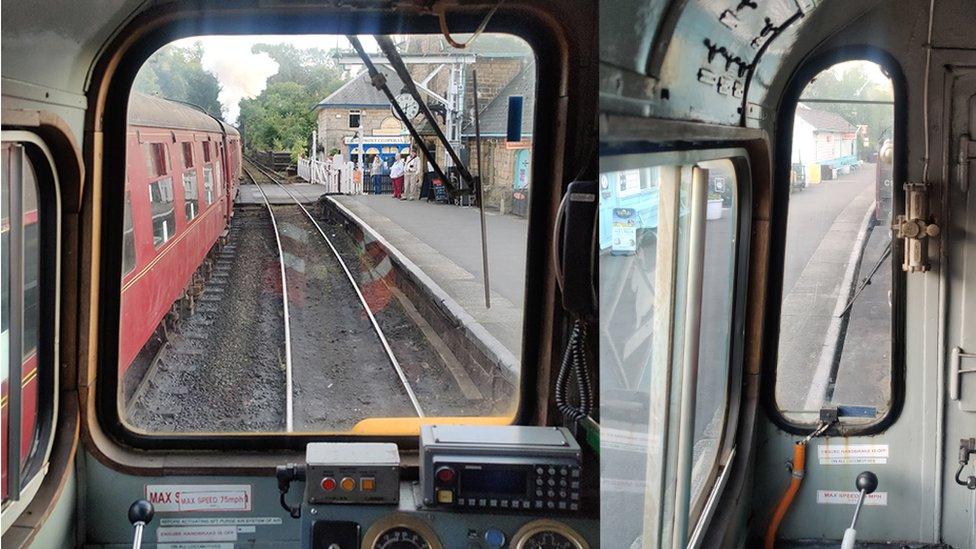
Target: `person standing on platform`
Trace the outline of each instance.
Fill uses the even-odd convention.
[[[372,192],[375,196],[381,193],[381,170],[382,164],[379,153],[374,158],[371,167],[370,174],[371,172]]]
[[[420,160],[415,150],[411,149],[410,156],[406,163],[404,170],[405,171],[406,195],[406,200],[413,200],[419,198],[420,178]]]
[[[435,195],[434,182],[436,178],[436,175],[433,168],[433,164],[427,161],[427,172],[425,175],[426,194],[427,202],[433,202],[435,199]]]
[[[404,162],[402,157],[398,157],[391,168],[390,176],[392,181],[393,189],[393,197],[396,199],[402,199],[404,179]]]

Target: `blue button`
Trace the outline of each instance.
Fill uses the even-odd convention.
[[[499,549],[504,546],[506,540],[506,536],[501,530],[490,528],[484,532],[484,538],[487,545],[492,549]]]

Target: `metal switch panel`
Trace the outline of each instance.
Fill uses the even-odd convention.
[[[311,443],[307,446],[306,461],[306,483],[305,500],[310,504],[394,504],[399,502],[399,454],[397,446],[391,443]]]

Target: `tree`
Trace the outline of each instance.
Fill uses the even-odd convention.
[[[198,41],[193,47],[185,48],[167,45],[152,55],[141,68],[132,87],[137,91],[199,106],[211,115],[219,118],[223,116],[224,109],[218,99],[220,85],[216,77],[202,68],[203,47]]]
[[[337,89],[343,83],[342,72],[333,59],[333,55],[326,51],[318,48],[299,49],[287,44],[258,44],[251,49],[255,53],[267,53],[279,66],[278,73],[267,80],[269,84],[280,82],[295,82],[301,84],[316,103]]]
[[[316,124],[315,105],[343,83],[341,71],[331,59],[326,51],[316,48],[300,49],[284,44],[258,44],[251,49],[255,53],[266,53],[279,64],[279,71],[268,79],[268,84],[264,91],[255,98],[241,100],[239,122],[245,133],[245,140],[251,149],[289,150],[294,161],[306,150],[309,137]]]
[[[307,137],[311,134],[315,124],[315,119],[309,104],[308,94],[302,86],[295,82],[278,82],[270,84],[257,98],[242,100],[240,119],[243,126],[247,128],[248,145],[253,149],[289,150],[297,153],[304,150]]]
[[[819,99],[885,101],[893,101],[893,90],[891,85],[872,80],[868,73],[870,62],[863,61],[836,66],[817,75],[807,86],[801,95],[801,102],[805,99]],[[853,125],[866,125],[868,129],[868,150],[875,150],[880,146],[882,138],[890,138],[892,134],[893,116],[893,105],[838,102],[840,103],[810,103],[815,108],[840,115]]]

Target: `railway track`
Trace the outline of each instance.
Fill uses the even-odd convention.
[[[274,234],[267,215],[259,209],[239,209],[231,223],[227,244],[216,254],[212,273],[193,307],[168,332],[164,342],[148,360],[148,369],[126,405],[126,416],[135,428],[149,432],[279,432],[285,428],[286,404],[282,388],[285,384],[281,344],[283,333],[276,279],[278,270]]]
[[[295,361],[294,371],[289,377],[298,376],[297,386],[289,389],[289,403],[293,402],[292,390],[304,393],[302,409],[295,413],[307,415],[305,403],[324,394],[336,394],[336,386],[358,393],[358,405],[371,406],[373,396],[384,398],[394,388],[384,384],[388,378],[378,369],[385,360],[394,371],[400,388],[408,396],[410,407],[406,410],[382,410],[390,415],[403,415],[411,409],[419,418],[426,415],[415,391],[355,278],[332,241],[312,214],[274,173],[245,156],[244,172],[253,183],[275,184],[290,198],[287,205],[273,205],[267,194],[258,186],[264,201],[275,222],[276,237],[279,242],[283,287],[294,290],[284,300],[302,304],[285,315],[289,336],[315,345],[314,353],[307,350]],[[369,327],[365,331],[360,320],[341,313],[349,308],[349,290],[355,293],[361,312],[365,314]],[[325,419],[332,428],[338,427],[336,414],[342,413],[332,409],[322,418],[308,417],[302,418],[306,425],[312,425]],[[342,350],[356,349],[354,360],[341,365],[335,363]],[[328,252],[308,240],[310,235],[317,235],[328,246]],[[325,314],[336,322],[333,326],[325,327],[317,311]],[[374,395],[364,395],[358,384],[370,385]],[[306,317],[295,324],[288,314]],[[376,356],[378,347],[382,349],[382,357]],[[357,411],[350,419],[362,417]],[[380,345],[376,346],[372,338],[378,339]],[[286,348],[294,348],[293,341]]]
[[[282,246],[280,234],[272,206],[264,190],[258,185],[253,173],[242,164],[242,171],[249,177],[259,190],[265,202],[271,221],[278,252],[281,279],[284,332],[285,393],[286,413],[286,432],[294,432],[294,420],[293,375],[291,349],[291,338],[288,291],[288,285],[286,281],[286,269],[285,258]]]

